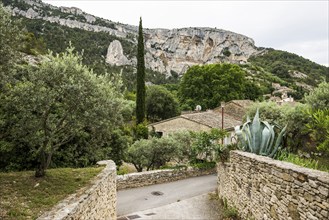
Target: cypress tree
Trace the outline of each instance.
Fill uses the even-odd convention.
[[[137,125],[143,122],[145,118],[145,70],[144,49],[144,44],[143,33],[142,22],[142,18],[140,18],[139,27],[138,41],[137,62],[137,85],[136,106],[136,123]]]

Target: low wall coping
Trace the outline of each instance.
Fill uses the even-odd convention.
[[[110,160],[106,160],[104,161],[100,161],[96,163],[99,165],[106,165],[106,166],[96,177],[91,183],[92,184],[88,187],[83,188],[78,191],[78,192],[73,194],[62,200],[49,211],[37,218],[39,220],[60,220],[65,218],[74,213],[77,208],[78,208],[79,204],[84,202],[91,194],[102,182],[106,178],[108,173],[112,172],[116,172],[116,166],[114,162]]]
[[[273,159],[269,157],[259,155],[252,153],[235,150],[230,152],[232,154],[236,154],[249,158],[253,159],[259,162],[270,164],[283,169],[290,170],[302,174],[307,175],[310,177],[326,183],[329,183],[329,173],[327,172],[312,169],[299,166],[289,162],[281,161]]]

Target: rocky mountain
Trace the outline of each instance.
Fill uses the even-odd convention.
[[[329,80],[329,68],[318,64],[292,53],[268,48],[257,48],[253,40],[243,35],[219,29],[190,27],[170,30],[166,29],[144,29],[146,69],[146,80],[148,84],[177,84],[171,89],[175,90],[182,74],[192,65],[226,62],[239,64],[246,72],[246,79],[258,85],[262,94],[275,95],[280,96],[282,89],[296,99],[301,99],[305,93],[324,80]],[[57,53],[64,51],[71,42],[77,52],[83,51],[83,62],[99,74],[106,72],[121,74],[125,87],[130,91],[134,91],[135,85],[137,39],[138,27],[111,21],[88,14],[77,8],[56,7],[38,0],[2,0],[3,5],[10,10],[13,15],[13,19],[20,19],[22,24],[29,33],[30,37],[35,37],[35,41],[43,51],[50,50]]]
[[[221,62],[242,63],[246,63],[249,57],[262,53],[263,50],[258,49],[252,39],[243,35],[219,29],[209,28],[183,28],[179,29],[144,29],[145,38],[146,60],[146,67],[152,70],[170,75],[174,73],[182,75],[191,65],[216,63]],[[66,26],[70,28],[76,28],[88,31],[97,32],[104,32],[117,37],[127,40],[136,46],[137,42],[138,27],[111,21],[88,14],[77,8],[57,7],[44,3],[39,0],[3,0],[5,6],[10,9],[13,15],[18,16],[22,16],[31,19],[42,20]],[[104,59],[109,65],[123,66],[136,64],[136,57],[123,49],[121,39],[108,42],[108,48],[107,53]]]

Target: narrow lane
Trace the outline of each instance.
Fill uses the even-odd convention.
[[[118,191],[117,196],[117,215],[120,216],[135,212],[158,207],[169,204],[186,199],[209,192],[215,191],[217,186],[217,174],[210,175],[190,178],[173,182],[153,185],[144,187],[129,189]]]

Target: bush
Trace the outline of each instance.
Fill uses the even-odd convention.
[[[290,162],[294,164],[308,168],[320,170],[324,171],[329,172],[329,166],[321,165],[319,165],[319,161],[311,158],[302,158],[299,156],[295,154],[289,153],[286,151],[282,151],[277,157],[277,159],[283,161]]]
[[[329,109],[325,109],[323,110],[310,110],[307,112],[311,119],[309,123],[305,124],[307,128],[310,133],[311,139],[316,143],[317,147],[318,150],[323,151],[329,153]]]
[[[128,148],[127,157],[127,161],[132,163],[139,172],[146,170],[163,168],[168,162],[173,161],[177,162],[178,164],[185,163],[185,164],[189,163],[197,167],[205,169],[208,168],[212,168],[222,151],[221,146],[218,142],[221,138],[225,137],[226,132],[218,129],[213,129],[209,132],[190,132],[186,131],[174,133],[164,137],[158,138],[156,137],[152,137],[148,139],[142,139],[137,141]]]
[[[192,165],[192,167],[200,169],[205,169],[203,170],[211,169],[216,167],[216,162],[212,161],[213,162],[202,161],[204,162],[194,163],[190,164]]]
[[[165,87],[159,86],[150,86],[147,88],[146,95],[146,113],[147,119],[153,121],[153,122],[158,121],[159,121],[173,117],[179,115],[179,106],[178,102],[172,93],[168,91]]]
[[[294,106],[286,105],[280,106],[273,102],[259,102],[261,103],[256,103],[249,107],[245,116],[245,119],[247,115],[251,116],[255,114],[258,107],[261,113],[260,118],[265,121],[267,121],[271,124],[278,125],[282,127],[287,124],[287,132],[286,137],[282,146],[290,148],[294,152],[303,147],[306,147],[305,143],[309,138],[308,133],[305,128],[305,124],[309,122],[309,117],[306,112],[309,106],[302,104],[298,104]]]
[[[217,160],[219,155],[221,151],[221,146],[218,142],[222,139],[227,135],[226,131],[222,130],[215,129],[211,129],[211,131],[209,132],[191,132],[192,143],[191,148],[191,153],[189,156],[189,161],[192,163],[196,163],[202,161],[207,161],[212,162]]]
[[[319,84],[318,87],[313,90],[309,95],[305,96],[305,98],[306,104],[307,104],[313,109],[325,109],[329,107],[329,83],[325,82],[323,82]]]
[[[135,130],[135,139],[139,140],[140,139],[147,139],[148,137],[148,130],[147,123],[146,121],[143,123],[139,123],[141,124],[136,125]]]
[[[148,170],[153,169],[158,169],[174,158],[176,154],[177,150],[177,144],[175,140],[169,137],[157,138],[153,137],[147,140],[145,139],[138,140],[132,145],[128,149],[127,155],[128,162],[130,162],[134,165],[138,172],[142,172],[145,167],[147,171]]]

